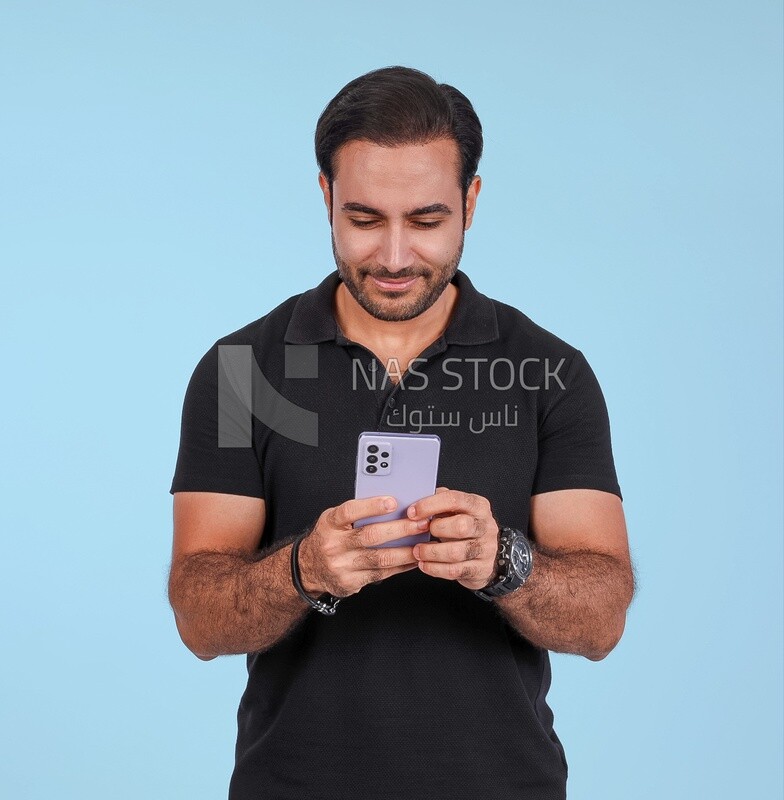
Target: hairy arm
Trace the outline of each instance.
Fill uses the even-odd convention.
[[[200,659],[209,660],[219,655],[238,654],[266,650],[287,634],[311,608],[296,593],[291,583],[289,562],[291,542],[261,558],[241,552],[198,552],[183,557],[172,570],[169,586],[169,595],[183,641]]]
[[[219,655],[264,651],[285,636],[309,610],[309,605],[299,597],[291,582],[290,561],[291,539],[273,550],[257,551],[265,521],[265,505],[262,499],[232,495],[198,492],[175,493],[173,554],[168,588],[178,630],[185,645],[201,659],[209,660]]]
[[[174,503],[174,543],[169,585],[169,596],[179,632],[186,646],[203,661],[222,655],[264,651],[282,639],[312,608],[297,593],[292,583],[290,566],[291,550],[295,536],[266,551],[257,551],[265,524],[265,505],[262,499],[227,494],[196,492],[177,492]],[[381,496],[346,502],[324,510],[301,544],[299,555],[300,578],[304,590],[311,598],[329,592],[340,598],[358,592],[365,585],[417,567],[410,546],[374,549],[374,545],[402,538],[427,528],[427,524],[403,519],[353,528],[354,521],[392,510],[395,500]]]
[[[634,593],[634,580],[621,501],[613,494],[592,490],[564,490],[532,496],[530,530],[534,544],[534,568],[529,580],[518,591],[494,601],[503,615],[520,634],[536,645],[553,651],[580,654],[592,660],[601,660],[615,647],[624,631],[626,612]]]
[[[624,628],[626,611],[632,599],[634,584],[621,499],[607,491],[571,489],[539,494],[532,497],[529,529],[534,545],[533,571],[524,585],[514,593],[492,600],[511,625],[533,644],[546,649],[583,655],[595,661],[605,657],[619,641]],[[411,520],[431,519],[430,532],[436,540],[414,546],[413,553],[422,571],[431,576],[453,580],[474,591],[494,582],[498,568],[497,560],[499,529],[487,498],[438,486],[435,494],[417,502],[406,511]]]

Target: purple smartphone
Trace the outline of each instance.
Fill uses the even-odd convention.
[[[387,521],[404,518],[409,504],[435,493],[441,440],[437,435],[375,432],[362,432],[359,437],[356,469],[355,498],[364,498],[383,495],[394,496],[398,504],[393,512],[356,521],[353,527],[358,527],[375,522]],[[385,543],[376,547],[408,546],[431,540],[429,532],[423,532]]]

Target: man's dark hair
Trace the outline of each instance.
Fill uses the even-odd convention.
[[[369,72],[351,81],[330,101],[319,118],[315,134],[316,161],[328,182],[331,195],[334,176],[334,157],[340,147],[349,142],[360,140],[391,147],[407,144],[425,144],[441,138],[449,138],[457,143],[461,157],[460,180],[464,203],[469,186],[476,173],[482,152],[483,142],[481,124],[469,100],[455,88],[447,84],[439,84],[428,75],[416,69],[399,66],[391,66]]]

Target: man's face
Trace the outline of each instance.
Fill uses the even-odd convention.
[[[415,318],[433,305],[456,273],[463,248],[464,230],[470,227],[480,182],[476,177],[467,194],[464,227],[462,191],[459,184],[460,164],[457,145],[452,139],[442,139],[426,144],[385,147],[363,141],[349,142],[337,151],[331,201],[333,251],[340,276],[350,293],[363,309],[376,318],[389,321],[400,321]],[[322,174],[319,179],[329,210],[330,206],[329,185]]]

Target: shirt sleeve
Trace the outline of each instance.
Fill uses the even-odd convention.
[[[575,351],[568,364],[567,371],[560,385],[553,380],[539,425],[538,436],[538,461],[531,495],[557,490],[578,488],[596,489],[622,496],[617,479],[612,451],[609,419],[603,394],[593,371],[581,351]]]
[[[170,493],[186,491],[214,492],[264,498],[261,466],[253,443],[243,446],[220,446],[218,433],[219,405],[218,347],[217,342],[204,356],[195,368],[186,391],[183,409],[179,450]],[[225,425],[226,407],[225,403],[222,410]]]

